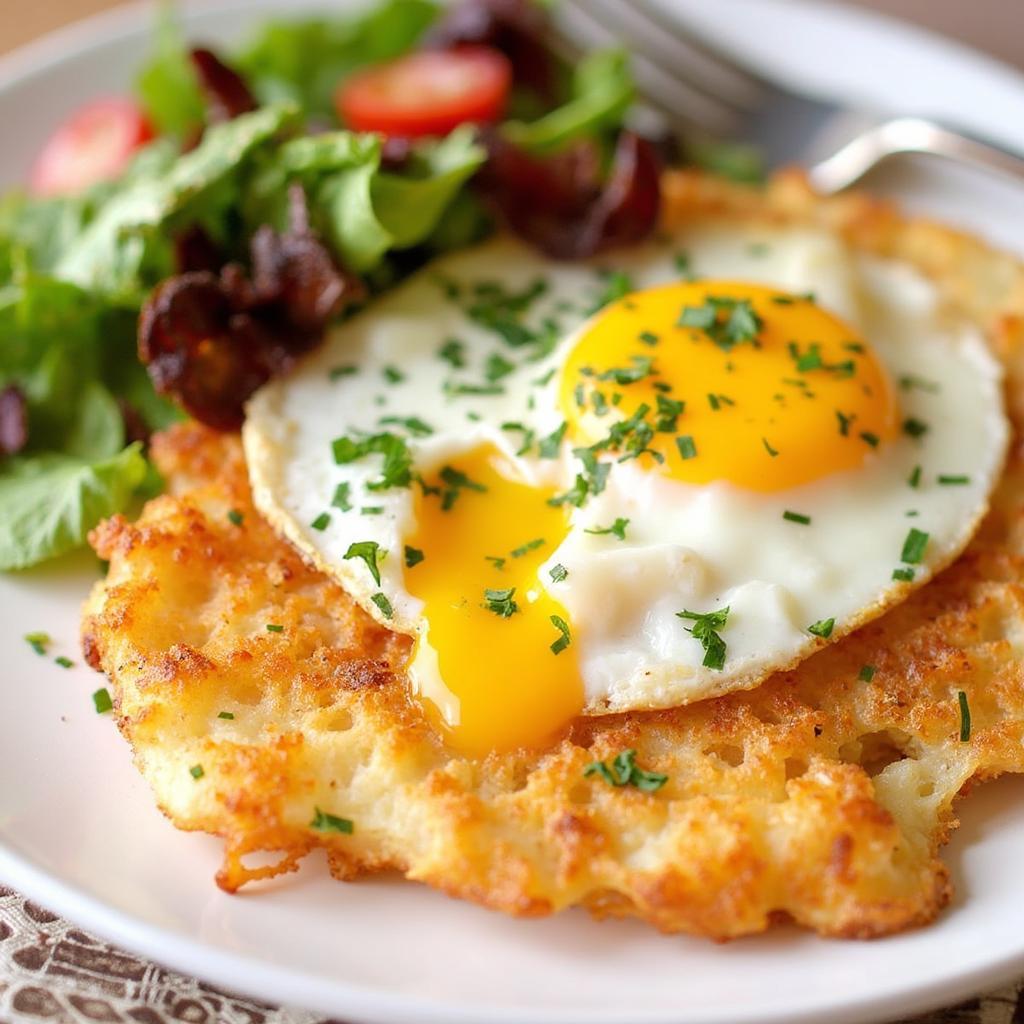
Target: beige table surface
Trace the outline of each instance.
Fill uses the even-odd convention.
[[[168,1024],[175,1021],[203,1024],[313,1024],[322,1020],[316,1015],[272,1007],[216,991],[194,979],[184,978],[110,947],[0,886],[0,1024],[29,1024],[46,1020],[50,1024]],[[1024,0],[855,0],[861,6],[896,15],[943,32],[1024,69]],[[11,49],[53,28],[115,4],[115,0],[0,0],[0,52]],[[1024,980],[1019,984],[916,1020],[912,1024],[1024,1024]]]

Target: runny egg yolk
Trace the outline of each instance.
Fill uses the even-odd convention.
[[[583,688],[567,612],[544,588],[537,572],[569,531],[565,509],[547,504],[554,493],[519,480],[513,465],[492,446],[482,446],[426,477],[427,485],[415,503],[417,529],[406,552],[405,587],[422,602],[426,629],[417,642],[410,668],[413,684],[453,748],[472,755],[549,743],[583,707]],[[436,673],[423,670],[436,656]],[[431,692],[438,677],[442,682],[441,692]]]
[[[888,375],[869,345],[847,325],[806,296],[795,296],[757,285],[722,281],[679,282],[630,295],[605,309],[585,325],[564,366],[560,384],[560,404],[574,442],[621,458],[633,455],[675,479],[696,485],[721,480],[759,492],[779,491],[862,465],[878,446],[898,433],[898,408]]]

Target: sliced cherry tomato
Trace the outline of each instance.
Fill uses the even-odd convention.
[[[30,188],[35,195],[45,196],[77,193],[98,182],[110,179],[122,171],[138,148],[153,138],[153,130],[138,105],[128,98],[109,97],[90,102],[80,108],[58,127],[43,146],[30,173]]]
[[[487,123],[497,120],[502,114],[511,83],[512,73],[510,63],[502,53],[488,47],[474,46],[448,51],[430,51],[418,52],[355,74],[340,86],[334,98],[339,115],[348,126],[359,131],[375,131],[390,136],[415,137],[444,135],[464,122]]]

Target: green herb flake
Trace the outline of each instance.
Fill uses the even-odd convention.
[[[25,641],[30,645],[37,655],[44,656],[46,655],[48,647],[51,642],[51,637],[46,632],[32,632],[24,636]]]
[[[464,472],[446,464],[442,469],[440,473],[441,480],[445,486],[441,491],[441,505],[442,511],[449,511],[454,505],[464,490],[480,493],[487,492],[487,487],[469,478]]]
[[[235,714],[231,712],[227,711],[220,711],[217,716],[218,719],[231,721],[235,719]]]
[[[311,528],[321,532],[325,530],[330,523],[331,519],[329,512],[321,512],[310,524]]]
[[[902,426],[903,432],[914,439],[922,437],[929,429],[929,425],[922,420],[911,417],[904,420]]]
[[[626,529],[630,521],[628,518],[617,517],[611,526],[607,527],[597,527],[583,530],[585,533],[595,535],[613,535],[623,542],[626,536]]]
[[[859,435],[862,440],[872,448],[877,448],[880,442],[879,437],[874,433],[866,431],[862,431]]]
[[[765,437],[762,437],[762,443],[768,455],[773,458],[779,456],[779,451],[773,447]]]
[[[243,513],[236,509],[230,509],[227,514],[227,518],[231,524],[237,527],[242,526],[244,519]]]
[[[425,557],[423,551],[409,545],[405,545],[404,550],[404,558],[406,568],[411,568],[423,562]]]
[[[608,763],[596,761],[589,764],[584,768],[583,777],[597,776],[610,785],[617,788],[630,785],[644,792],[651,793],[655,792],[667,782],[669,775],[643,770],[635,764],[636,750],[630,749],[621,752]]]
[[[265,627],[267,632],[278,634],[284,632],[284,626],[280,624],[267,623]]]
[[[693,437],[690,435],[683,435],[676,438],[676,444],[680,455],[683,460],[687,460],[696,457],[697,451]]]
[[[659,334],[646,330],[639,333],[638,338],[642,343],[652,347],[657,345],[660,340]]]
[[[912,488],[917,489],[919,486],[922,474],[922,466],[916,465],[907,480],[908,485]]]
[[[484,376],[489,382],[493,383],[511,374],[516,368],[515,364],[506,359],[498,353],[493,353],[487,359],[484,370]]]
[[[834,618],[819,620],[807,627],[808,632],[816,636],[823,638],[828,638],[832,634],[835,622]]]
[[[201,764],[194,764],[189,770],[190,775],[196,780],[202,779],[205,773]]]
[[[812,521],[811,517],[806,515],[788,510],[785,510],[782,515],[782,518],[787,521],[804,525],[810,525]]]
[[[382,592],[378,592],[371,596],[371,600],[387,620],[393,618],[393,609],[391,603]]]
[[[96,713],[101,714],[109,712],[113,709],[113,703],[109,692],[105,687],[97,690],[92,694],[92,699]]]
[[[404,439],[394,434],[386,432],[358,439],[345,436],[336,439],[331,443],[335,463],[341,465],[353,462],[372,454],[383,455],[382,475],[380,479],[366,484],[369,490],[378,490],[408,486],[411,480],[412,456]]]
[[[901,561],[911,565],[921,564],[929,539],[929,534],[913,527],[909,531],[903,545],[901,556]]]
[[[915,569],[911,567],[901,567],[893,570],[891,578],[895,581],[910,582],[915,578]]]
[[[350,482],[340,482],[336,488],[331,502],[332,506],[338,508],[343,511],[348,511],[352,509],[350,497]]]
[[[397,384],[405,381],[405,375],[400,370],[393,366],[388,365],[382,368],[382,374],[387,382],[391,384]]]
[[[549,435],[540,439],[538,443],[538,457],[545,459],[553,459],[558,456],[562,442],[568,429],[567,421],[563,421],[559,427]]]
[[[323,832],[333,832],[350,836],[354,830],[354,823],[350,819],[339,817],[323,811],[317,805],[314,809],[314,816],[308,827],[312,829]]]
[[[358,367],[354,365],[340,365],[331,368],[328,372],[328,377],[332,382],[358,373]]]
[[[699,613],[686,610],[676,613],[679,618],[692,621],[695,625],[686,628],[702,645],[704,652],[703,666],[720,671],[724,665],[727,647],[718,631],[726,625],[730,609],[726,607],[711,612]]]
[[[542,538],[535,538],[519,546],[511,551],[512,558],[520,558],[544,545],[546,541]]]
[[[849,429],[854,417],[846,415],[840,411],[836,409],[835,414],[837,418],[840,436],[849,436]]]
[[[412,436],[419,437],[426,437],[431,435],[435,432],[432,427],[420,418],[415,416],[406,417],[392,416],[382,417],[379,421],[381,425],[395,425],[400,426],[407,430]]]
[[[567,568],[563,565],[557,564],[549,570],[549,576],[553,582],[563,582],[569,575]]]
[[[958,699],[960,715],[960,732],[959,734],[961,742],[968,742],[971,734],[971,714],[967,696],[963,690],[958,691]]]
[[[557,615],[550,615],[550,621],[560,633],[558,638],[550,644],[550,649],[556,656],[570,646],[571,642],[571,636],[569,627],[566,621],[561,617]]]
[[[907,391],[916,389],[931,393],[937,393],[940,389],[938,383],[930,381],[915,375],[904,375],[899,378],[899,384],[902,389]]]
[[[343,558],[347,560],[354,559],[361,559],[367,567],[375,583],[379,586],[382,583],[378,564],[379,550],[379,544],[375,541],[364,541],[351,543]]]
[[[865,682],[871,682],[876,674],[876,667],[869,664],[865,664],[861,668],[858,674],[858,680]]]
[[[970,484],[970,477],[966,475],[948,475],[940,474],[937,478],[938,484],[944,486],[963,486]]]
[[[465,345],[462,341],[453,338],[447,340],[438,352],[438,357],[446,362],[454,369],[460,369],[464,368],[466,364],[465,355]]]
[[[74,663],[73,661],[65,656],[59,656],[54,659],[56,664],[62,668],[69,669],[73,667]]]
[[[503,618],[509,618],[518,611],[518,604],[513,600],[516,587],[502,589],[493,589],[489,588],[484,590],[484,608]]]

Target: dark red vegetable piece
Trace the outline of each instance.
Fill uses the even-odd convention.
[[[13,455],[22,450],[28,442],[28,427],[27,404],[23,393],[15,384],[0,390],[0,454]]]
[[[608,179],[601,180],[599,151],[593,142],[583,141],[544,159],[530,154],[493,132],[486,139],[490,157],[479,181],[484,192],[492,199],[511,229],[552,257],[567,259],[582,258],[604,250],[641,241],[655,230],[660,209],[660,161],[653,145],[633,133],[624,131],[619,138]]]
[[[290,368],[297,356],[318,344],[329,321],[346,305],[363,296],[361,281],[339,269],[309,226],[302,189],[296,185],[291,192],[291,227],[281,235],[265,225],[251,239],[251,273],[236,263],[225,265],[218,275],[209,271],[186,272],[162,282],[149,296],[140,315],[138,339],[139,355],[159,393],[172,396],[195,418],[219,430],[237,429],[244,419],[244,402],[262,383]]]
[[[432,49],[450,49],[465,45],[486,45],[502,51],[512,64],[514,84],[528,87],[548,103],[557,103],[557,68],[555,59],[545,41],[549,31],[549,19],[543,8],[532,0],[461,0],[426,35],[423,46]]]
[[[177,234],[174,240],[175,267],[179,273],[204,270],[216,272],[224,263],[224,256],[220,249],[201,226],[194,225]]]
[[[256,100],[243,78],[225,63],[212,51],[206,48],[195,48],[190,53],[190,58],[206,98],[208,107],[208,120],[213,123],[224,122],[256,109],[258,105]]]

